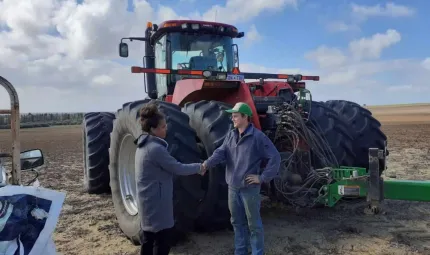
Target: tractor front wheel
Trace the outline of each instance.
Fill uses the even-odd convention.
[[[140,244],[141,225],[138,210],[135,174],[135,153],[137,146],[134,142],[142,133],[139,112],[142,107],[152,100],[146,99],[124,104],[122,109],[118,110],[111,137],[110,156],[110,182],[112,193],[112,197],[117,218],[121,229],[128,238],[135,244]],[[185,163],[191,163],[200,162],[200,154],[195,139],[196,135],[193,129],[189,125],[189,119],[187,115],[181,112],[181,109],[176,105],[161,101],[157,101],[159,110],[165,114],[168,129],[166,140],[168,144],[169,153],[180,162]],[[175,176],[174,185],[174,205],[175,229],[176,234],[188,232],[194,228],[194,221],[197,216],[197,209],[199,201],[203,199],[204,193],[201,189],[201,176],[197,175],[189,176]],[[178,234],[173,238],[179,238]]]
[[[221,102],[203,100],[195,103],[186,103],[182,111],[186,113],[190,119],[190,126],[196,131],[200,147],[203,153],[203,159],[207,159],[223,142],[226,135],[233,127],[232,122],[225,110],[232,107]],[[230,213],[228,209],[228,190],[225,178],[225,165],[220,165],[207,172],[205,183],[206,195],[205,199],[202,203],[200,214],[197,222],[199,229],[206,231],[218,230],[230,226]]]

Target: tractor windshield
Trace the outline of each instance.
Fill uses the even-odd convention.
[[[175,33],[171,33],[169,37],[171,44],[171,65],[172,69],[204,70],[210,70],[227,72],[231,72],[233,67],[233,51],[232,46],[233,42],[231,37],[211,34],[197,34]]]

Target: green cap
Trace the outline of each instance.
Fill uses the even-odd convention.
[[[252,111],[248,104],[241,102],[239,102],[235,104],[235,105],[232,109],[226,110],[226,112],[231,113],[241,113],[250,116],[252,116]]]

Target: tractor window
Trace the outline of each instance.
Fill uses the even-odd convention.
[[[170,36],[172,60],[171,67],[173,69],[207,70],[214,70],[218,71],[231,72],[233,65],[232,37],[209,34],[195,34],[171,33]]]
[[[160,40],[155,43],[155,68],[158,68],[163,69],[167,68],[166,61],[166,36],[162,36]],[[156,74],[156,83],[158,95],[162,95],[167,94],[167,75],[165,74]]]

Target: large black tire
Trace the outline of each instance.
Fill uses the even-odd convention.
[[[338,166],[353,166],[355,155],[352,149],[353,139],[347,128],[346,124],[338,115],[335,111],[328,107],[323,102],[311,101],[311,113],[307,125],[320,131],[319,133],[326,139],[331,149],[337,160]],[[319,168],[328,166],[314,157],[314,167]]]
[[[204,157],[206,159],[222,144],[227,133],[233,128],[233,124],[225,110],[232,107],[223,103],[214,101],[207,101],[203,100],[195,103],[186,103],[182,110],[190,117],[190,126],[196,131],[199,141],[204,149],[205,154]],[[206,193],[205,199],[202,203],[197,223],[200,230],[207,231],[219,230],[230,226],[230,213],[228,207],[228,190],[225,178],[225,165],[220,165],[207,172],[205,183]]]
[[[352,166],[367,168],[369,167],[369,157],[368,153],[369,148],[375,148],[384,149],[387,138],[385,134],[380,130],[381,125],[379,121],[374,118],[369,110],[364,108],[358,104],[353,102],[342,100],[330,100],[325,103],[332,109],[347,123],[349,131],[350,129],[354,140],[353,145],[353,150],[356,155]],[[385,167],[383,164],[380,164],[380,174],[384,171]]]
[[[84,173],[84,187],[85,191],[91,194],[96,194],[107,193],[110,191],[109,180],[110,182],[109,173],[109,156],[110,136],[115,116],[113,113],[105,112],[92,112],[84,115],[82,126],[83,128],[83,151]]]
[[[127,137],[134,140],[128,147],[134,152],[130,154],[130,162],[133,162],[132,168],[134,165],[134,154],[137,146],[134,142],[142,133],[141,129],[139,112],[142,107],[150,101],[149,99],[131,102],[123,105],[122,109],[118,110],[111,137],[110,158],[110,182],[112,193],[112,197],[118,222],[121,229],[127,237],[131,239],[134,244],[140,244],[139,235],[141,231],[140,219],[138,213],[131,214],[127,211],[122,199],[120,186],[119,173],[119,158],[123,139]],[[169,144],[168,149],[171,155],[181,162],[186,163],[200,162],[200,152],[197,146],[195,132],[189,125],[189,119],[187,115],[181,112],[181,108],[176,105],[161,101],[157,101],[159,109],[165,114],[168,127],[166,140]],[[175,234],[184,233],[193,230],[195,220],[197,216],[197,210],[199,203],[203,198],[204,192],[201,188],[201,181],[202,177],[199,175],[193,175],[189,176],[179,176],[174,179],[174,203],[175,225]],[[176,240],[180,236],[174,235]],[[127,148],[125,144],[123,148]]]

